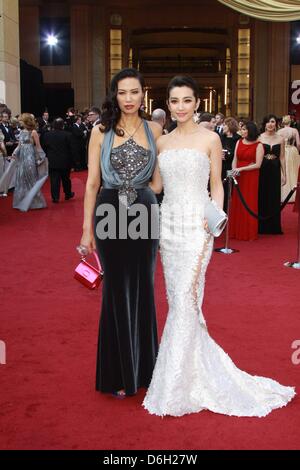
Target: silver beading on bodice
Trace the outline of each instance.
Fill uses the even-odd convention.
[[[118,190],[120,202],[124,204],[128,207],[137,199],[137,193],[132,183],[133,178],[141,172],[146,166],[149,160],[152,151],[147,149],[137,144],[131,137],[125,143],[112,149],[111,154],[111,163],[113,167],[118,173],[122,181],[122,187]]]

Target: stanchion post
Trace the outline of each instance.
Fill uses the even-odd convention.
[[[297,249],[297,260],[293,262],[288,262],[284,263],[284,266],[289,267],[300,270],[300,207],[298,207],[298,230]],[[300,188],[300,182],[298,182],[297,185],[297,193],[296,198],[299,198]]]
[[[231,200],[233,184],[233,179],[231,175],[229,173],[231,172],[227,172],[227,185],[228,189],[227,194],[227,212],[228,220],[225,231],[225,245],[224,247],[215,249],[214,251],[220,253],[226,254],[230,254],[240,251],[229,247],[229,234],[230,214]]]

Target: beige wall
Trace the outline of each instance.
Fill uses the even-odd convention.
[[[19,44],[19,13],[18,0],[0,0],[0,101],[6,103],[8,107],[12,110],[13,115],[20,113],[20,85]]]

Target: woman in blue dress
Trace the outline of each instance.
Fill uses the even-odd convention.
[[[148,387],[150,382],[156,358],[158,346],[154,297],[154,274],[158,243],[158,209],[156,197],[149,186],[156,164],[156,150],[155,141],[162,132],[159,124],[145,121],[142,117],[142,107],[144,99],[144,80],[140,73],[134,69],[123,69],[112,80],[109,94],[103,106],[101,124],[93,128],[89,148],[89,168],[84,205],[83,234],[81,240],[81,249],[90,252],[97,249],[104,272],[101,315],[99,333],[96,380],[96,390],[113,394],[118,397],[135,394],[139,387]],[[129,231],[135,226],[135,209],[147,215],[133,234]],[[107,213],[111,209],[116,219],[106,228]]]

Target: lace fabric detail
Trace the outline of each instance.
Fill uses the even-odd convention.
[[[237,368],[230,358],[210,336],[206,324],[202,311],[202,306],[205,282],[205,273],[211,257],[213,246],[213,237],[205,231],[203,221],[204,206],[208,196],[207,189],[210,167],[209,157],[195,149],[165,150],[158,158],[165,194],[161,209],[161,232],[160,249],[165,278],[169,310],[151,383],[144,400],[143,405],[151,414],[179,416],[207,409],[217,413],[238,416],[266,416],[272,409],[284,406],[295,396],[294,388],[283,386],[271,379],[251,375]],[[183,222],[184,230],[179,230],[174,238],[174,232]],[[174,205],[183,211],[174,210]]]

